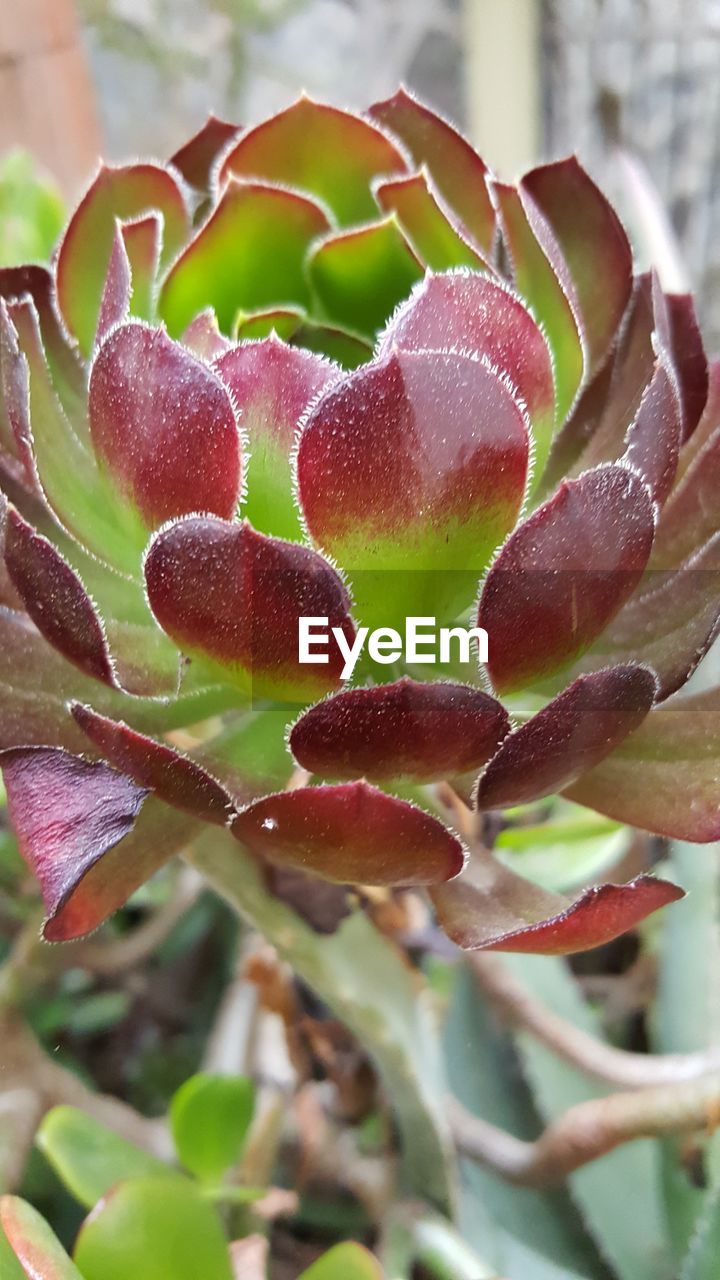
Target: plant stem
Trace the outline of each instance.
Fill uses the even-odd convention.
[[[358,1038],[376,1064],[399,1126],[402,1155],[402,1178],[407,1191],[428,1201],[444,1212],[451,1213],[454,1199],[455,1171],[450,1132],[444,1112],[445,1093],[439,1036],[428,991],[397,948],[358,910],[331,936],[317,934],[293,911],[266,890],[256,861],[230,835],[217,829],[204,833],[186,857],[230,904],[273,945],[281,956]]]
[[[720,1044],[694,1053],[661,1055],[639,1054],[608,1045],[579,1029],[532,996],[513,976],[497,956],[474,954],[469,961],[474,975],[491,1003],[510,1024],[527,1031],[556,1054],[587,1074],[621,1088],[637,1089],[696,1080],[720,1070]]]
[[[515,1185],[541,1187],[559,1183],[577,1169],[629,1141],[716,1127],[720,1107],[720,1071],[694,1081],[619,1093],[577,1104],[555,1121],[533,1142],[520,1140],[473,1115],[454,1099],[450,1103],[451,1121],[458,1151],[463,1155],[485,1165]]]

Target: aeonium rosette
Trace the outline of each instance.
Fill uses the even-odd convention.
[[[11,819],[46,900],[45,937],[64,940],[91,930],[208,823],[227,829],[270,872],[284,868],[341,885],[427,887],[440,923],[460,945],[564,953],[614,937],[681,892],[653,877],[586,890],[573,902],[516,876],[475,839],[478,815],[561,795],[643,829],[701,842],[720,838],[720,691],[678,696],[717,633],[720,538],[718,377],[706,362],[691,299],[665,295],[653,275],[633,276],[630,244],[613,210],[574,158],[533,169],[515,187],[497,181],[458,132],[402,91],[360,117],[304,99],[259,126],[241,131],[213,118],[169,163],[102,168],[69,222],[51,273],[36,266],[0,272],[0,433],[4,534],[0,662],[2,763]],[[359,662],[344,684],[342,647],[364,627],[400,627],[410,616],[482,628],[489,638],[489,665]],[[299,621],[322,617],[331,630],[324,664],[299,661]]]

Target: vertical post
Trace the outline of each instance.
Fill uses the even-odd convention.
[[[16,145],[29,149],[56,178],[68,197],[72,199],[89,176],[95,164],[101,145],[94,91],[80,37],[74,0],[0,0],[0,152]]]
[[[541,140],[540,19],[540,0],[465,0],[466,94],[470,137],[483,158],[502,177],[509,180],[537,161]]]

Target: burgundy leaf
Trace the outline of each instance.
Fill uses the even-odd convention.
[[[477,273],[455,271],[438,275],[428,274],[390,322],[380,342],[379,353],[385,355],[398,348],[409,351],[456,349],[475,352],[500,370],[518,390],[528,409],[533,427],[538,472],[544,467],[554,428],[554,388],[552,366],[549,348],[537,324],[521,301],[505,285]]]
[[[489,669],[495,688],[506,692],[538,681],[580,657],[605,628],[637,586],[650,554],[654,529],[653,503],[646,485],[638,476],[620,464],[598,467],[575,480],[563,482],[554,495],[517,528],[504,545],[486,579],[479,606],[479,624],[489,635]]]
[[[299,422],[311,402],[322,389],[340,376],[340,370],[322,358],[284,343],[273,336],[257,342],[246,342],[232,348],[215,362],[215,369],[231,392],[236,406],[240,409],[243,431],[249,447],[248,492],[245,514],[256,529],[282,537],[300,539],[301,529],[293,488],[290,458]]]
[[[90,374],[89,407],[92,438],[96,451],[128,499],[134,503],[151,529],[172,517],[202,510],[230,518],[235,512],[240,492],[242,464],[240,438],[231,399],[217,375],[161,330],[154,330],[140,323],[129,323],[115,330],[100,347]]]
[[[652,710],[642,725],[599,765],[576,782],[565,792],[569,798],[618,820],[672,838],[703,843],[720,839],[720,689],[690,696],[678,695]]]
[[[133,316],[147,320],[155,319],[155,291],[161,264],[163,245],[163,223],[158,213],[150,215],[121,223],[120,228],[130,268],[131,288],[131,311]]]
[[[409,152],[415,165],[426,167],[441,194],[459,217],[467,230],[486,255],[492,250],[495,227],[495,215],[486,184],[487,167],[463,136],[441,117],[401,87],[393,96],[370,106],[368,114],[401,140]]]
[[[406,777],[422,782],[457,776],[478,768],[491,756],[509,728],[509,719],[503,707],[485,692],[465,685],[444,683],[420,684],[404,677],[397,683],[344,691],[309,709],[292,728],[289,741],[294,756],[305,769],[324,776],[347,779],[367,777],[373,780]]]
[[[633,661],[642,662],[651,667],[659,682],[657,700],[663,700],[683,686],[708,651],[717,635],[720,622],[720,532],[676,571],[650,573],[603,634],[597,643],[579,662],[580,669],[587,671],[613,663]]]
[[[92,708],[75,703],[71,708],[75,721],[113,767],[131,778],[139,786],[156,794],[167,803],[207,821],[225,826],[231,806],[230,796],[199,764],[173,748],[96,712]]]
[[[613,209],[574,156],[535,168],[521,180],[520,191],[526,213],[536,236],[558,276],[575,310],[590,359],[590,374],[597,370],[607,354],[629,300],[632,284],[632,255],[627,236]]]
[[[327,665],[303,665],[299,663],[298,620],[301,616],[328,618],[328,627],[339,627],[347,640],[354,636],[347,593],[339,576],[321,556],[306,547],[263,536],[246,523],[234,524],[207,517],[189,517],[162,530],[151,543],[145,566],[149,602],[161,626],[187,655],[199,654],[214,661],[228,678],[259,695],[301,700],[318,696],[338,686],[345,661],[334,639],[329,646]]]
[[[449,884],[436,887],[430,891],[441,926],[452,940],[463,949],[501,951],[551,955],[566,955],[588,950],[606,943],[633,928],[654,911],[684,896],[684,891],[671,883],[645,874],[626,884],[605,884],[586,889],[574,900],[546,891],[512,872],[483,851],[473,856],[465,873]]]
[[[405,801],[390,796],[363,782],[353,782],[341,785],[313,787],[271,795],[240,812],[231,825],[232,833],[254,853],[278,864],[294,867],[337,883],[387,886],[437,883],[457,875],[464,865],[465,853],[459,840],[435,818]]]
[[[298,490],[308,530],[317,543],[349,571],[360,620],[386,626],[409,615],[451,617],[471,600],[477,579],[493,551],[514,524],[523,501],[528,467],[528,433],[522,410],[501,378],[479,359],[447,353],[397,351],[350,374],[323,394],[305,423],[297,454]]]
[[[76,573],[49,541],[35,532],[14,509],[8,512],[5,536],[5,562],[12,582],[22,599],[28,614],[48,642],[84,673],[108,684],[114,684],[112,664],[102,624],[90,598]]]
[[[672,487],[677,467],[682,425],[676,388],[669,374],[662,364],[658,364],[655,373],[644,394],[635,419],[628,433],[624,459],[645,481],[656,503],[661,506],[665,501]]]
[[[669,498],[660,516],[652,554],[651,567],[659,569],[675,567],[711,538],[720,528],[720,427],[718,427],[695,457]]]
[[[221,334],[215,314],[212,308],[207,308],[193,320],[182,335],[182,343],[192,351],[195,355],[208,362],[215,361],[233,347],[233,343]]]
[[[346,886],[335,884],[291,867],[278,866],[268,863],[265,869],[265,878],[270,892],[282,902],[291,907],[316,933],[328,935],[335,933],[342,921],[351,913],[352,907]]]
[[[679,483],[699,453],[720,426],[720,358],[709,361],[708,370],[708,396],[701,420],[690,438],[683,445],[681,449],[675,484]]]
[[[684,294],[663,294],[656,277],[654,283],[654,293],[656,324],[659,341],[677,372],[682,410],[683,440],[690,438],[699,422],[707,401],[709,388],[708,365],[692,296]]]
[[[29,296],[32,300],[38,315],[42,340],[47,356],[56,390],[66,411],[72,414],[82,407],[85,392],[84,369],[75,347],[70,341],[58,311],[54,277],[43,265],[32,264],[23,266],[0,268],[0,297],[8,302]]]
[[[47,913],[45,936],[53,940],[68,936],[63,921],[67,909],[75,920],[79,919],[73,900],[82,881],[108,852],[130,833],[148,793],[103,763],[92,763],[61,750],[41,747],[11,749],[0,756],[7,795],[9,815],[18,840],[20,851],[39,881]],[[96,910],[98,900],[92,891],[85,891],[82,932],[95,927],[108,912]]]
[[[203,126],[172,155],[170,162],[182,175],[188,184],[204,194],[209,192],[213,169],[218,158],[233,137],[239,134],[241,128],[217,117],[211,112]]]
[[[482,809],[502,808],[531,802],[559,791],[602,760],[641,723],[650,710],[655,696],[656,681],[652,672],[640,666],[618,666],[580,677],[539,712],[507,736],[479,779],[476,794],[477,806]]]

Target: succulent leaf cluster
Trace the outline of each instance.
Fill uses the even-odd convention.
[[[0,744],[11,819],[47,902],[46,938],[67,939],[90,931],[209,822],[226,828],[261,861],[344,885],[427,886],[441,924],[460,946],[564,953],[607,941],[680,893],[652,877],[591,889],[572,901],[522,880],[455,829],[448,794],[483,813],[560,794],[618,820],[689,841],[720,837],[719,693],[679,693],[717,635],[720,542],[718,370],[706,359],[691,297],[665,294],[654,274],[634,275],[631,248],[617,215],[575,158],[540,166],[512,185],[497,181],[460,133],[402,90],[361,117],[304,98],[269,120],[243,131],[214,118],[168,162],[101,168],[68,223],[51,270],[35,265],[0,271],[0,461],[4,553],[0,575]],[[401,628],[411,615],[487,631],[489,664],[360,661],[348,686],[338,636],[351,645],[362,628]],[[300,618],[321,616],[332,630],[327,663],[299,662]]]

